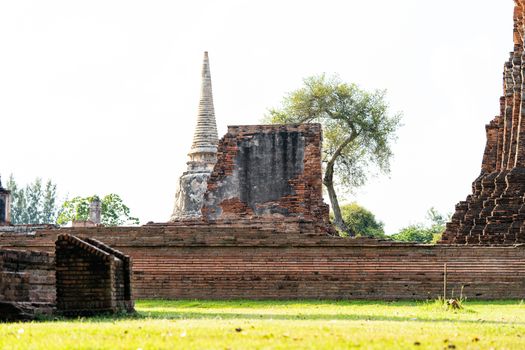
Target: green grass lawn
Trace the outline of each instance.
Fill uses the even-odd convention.
[[[438,303],[382,302],[274,301],[257,302],[247,301],[138,301],[136,307],[138,314],[132,317],[105,317],[18,323],[0,324],[0,349],[254,349],[511,349],[525,349],[525,305],[515,301],[487,302],[467,302],[464,309],[459,311],[445,310]]]

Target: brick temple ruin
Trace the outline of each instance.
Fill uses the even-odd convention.
[[[322,141],[322,132],[320,124],[229,126],[226,135],[219,141],[217,135],[209,57],[205,51],[201,77],[201,91],[196,125],[193,142],[188,156],[187,169],[179,179],[174,208],[170,224],[182,226],[193,225],[244,227],[257,224],[278,231],[334,233],[329,221],[329,207],[323,202],[321,177],[322,169],[321,151]]]
[[[125,308],[132,304],[132,298],[197,299],[309,299],[425,300],[443,296],[444,267],[447,266],[447,295],[462,293],[470,299],[525,299],[525,245],[521,245],[525,218],[523,178],[525,136],[521,118],[521,55],[523,51],[523,0],[516,3],[515,52],[506,67],[505,96],[502,100],[502,114],[487,127],[487,143],[481,176],[475,181],[473,195],[460,204],[440,245],[424,245],[335,237],[329,223],[328,207],[322,200],[322,171],[321,162],[322,130],[317,124],[230,126],[222,139],[218,140],[212,96],[209,57],[205,54],[202,75],[203,80],[195,134],[190,151],[187,171],[180,178],[172,217],[165,223],[152,223],[139,227],[105,227],[95,222],[67,228],[45,227],[19,229],[6,223],[0,229],[0,301],[15,294],[6,292],[13,283],[3,277],[14,265],[2,264],[2,252],[22,250],[19,260],[43,259],[42,267],[49,271],[56,270],[56,281],[51,277],[33,281],[24,279],[22,262],[19,281],[20,295],[40,295],[33,291],[51,287],[61,291],[52,299],[58,308],[70,305],[73,310]],[[80,259],[89,252],[92,264],[115,272],[112,276],[102,270],[96,280],[102,280],[114,294],[99,294],[92,281],[86,284],[90,302],[100,301],[100,306],[61,302],[60,295],[76,295],[73,290],[65,294],[59,273],[69,274],[71,288],[85,288],[75,278],[75,269],[85,264]],[[71,254],[65,261],[61,255],[63,243]],[[46,280],[50,285],[41,288],[38,283]],[[30,298],[19,297],[27,302],[38,302]],[[129,265],[126,256],[133,260]]]
[[[472,184],[472,193],[466,200],[459,203],[442,239],[441,243],[464,244],[514,244],[525,243],[525,117],[525,92],[523,75],[525,67],[524,35],[525,0],[516,0],[514,15],[514,49],[504,66],[503,83],[504,96],[500,98],[500,115],[496,116],[486,127],[487,142],[483,157],[480,176]]]

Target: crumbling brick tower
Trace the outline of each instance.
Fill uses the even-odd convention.
[[[465,201],[458,203],[454,214],[444,233],[441,243],[450,244],[506,244],[525,243],[525,99],[523,95],[525,51],[524,46],[525,0],[515,0],[514,21],[514,49],[504,67],[503,83],[504,95],[500,100],[501,113],[486,126],[487,142],[483,158],[481,174],[473,183],[472,192]]]

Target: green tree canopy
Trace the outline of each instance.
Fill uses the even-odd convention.
[[[354,84],[343,83],[337,76],[322,75],[305,78],[303,87],[288,94],[284,99],[280,108],[270,110],[266,120],[272,123],[296,123],[317,122],[322,124],[324,132],[323,159],[325,170],[323,181],[328,193],[334,214],[334,223],[340,231],[349,232],[343,220],[335,188],[337,184],[340,190],[349,191],[363,185],[371,174],[390,172],[390,160],[392,156],[391,145],[396,137],[396,132],[400,124],[401,114],[390,115],[384,91],[367,92]],[[350,232],[352,237],[356,232]]]
[[[11,191],[12,198],[11,213],[11,220],[12,224],[20,225],[25,224],[55,224],[60,206],[57,202],[57,186],[50,179],[44,184],[41,178],[37,178],[32,182],[23,187],[19,187],[13,175],[10,176],[6,184],[7,189]]]
[[[139,224],[139,219],[131,216],[129,207],[124,204],[120,196],[116,194],[109,194],[101,199],[101,223],[106,226],[137,225]],[[95,199],[99,199],[99,196],[94,195],[89,197],[76,197],[63,203],[62,209],[57,221],[58,225],[66,225],[74,221],[87,221],[89,217],[89,211],[90,205]]]
[[[351,232],[355,233],[356,236],[375,238],[385,238],[383,223],[377,220],[374,214],[365,208],[356,203],[353,203],[341,206],[342,219]]]

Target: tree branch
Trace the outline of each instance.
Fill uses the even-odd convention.
[[[341,154],[346,147],[360,135],[353,129],[351,136],[348,137],[336,150],[327,164],[327,168],[328,166],[332,167],[335,163],[336,160]]]

